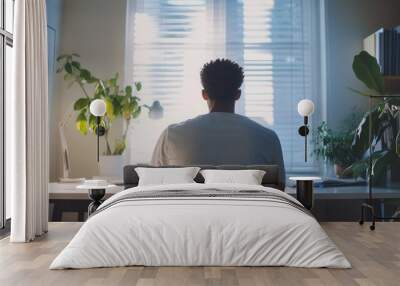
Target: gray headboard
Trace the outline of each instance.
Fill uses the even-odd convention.
[[[263,178],[262,183],[263,186],[284,190],[285,182],[281,182],[279,178],[280,178],[279,169],[277,165],[221,165],[217,166],[205,165],[197,165],[202,169],[223,169],[227,170],[250,169],[254,169],[267,171]],[[137,165],[128,165],[124,167],[124,171],[123,178],[125,188],[129,188],[137,186],[139,179],[138,175],[135,170],[136,167],[148,167],[150,168],[155,166],[140,164]],[[204,179],[200,173],[196,176],[195,181],[198,183],[204,183]],[[165,167],[184,167],[182,166],[162,166]]]

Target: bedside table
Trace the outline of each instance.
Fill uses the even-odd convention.
[[[317,180],[321,180],[321,178],[319,177],[289,177],[290,180],[295,181],[296,181],[296,197],[298,201],[304,205],[304,207],[310,210],[312,209],[314,200],[313,183],[313,182]]]
[[[88,191],[88,195],[91,202],[88,207],[88,216],[89,216],[96,211],[99,206],[103,203],[106,192],[106,189],[116,187],[116,186],[112,184],[108,184],[105,180],[87,180],[82,184],[77,186],[76,188],[79,189],[87,189]],[[92,182],[93,181],[101,181],[101,183],[105,183],[102,185],[98,185],[90,182]]]

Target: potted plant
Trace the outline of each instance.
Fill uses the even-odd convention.
[[[354,135],[354,129],[351,128],[355,116],[353,114],[352,121],[348,120],[344,126],[346,126],[345,130],[335,131],[331,130],[324,121],[319,125],[314,133],[314,148],[313,152],[316,157],[330,163],[334,164],[335,173],[337,177],[350,177],[352,172],[343,172],[358,159],[352,151],[352,143]]]
[[[126,147],[126,140],[131,120],[137,118],[140,114],[143,107],[151,108],[149,106],[140,104],[140,99],[135,95],[141,90],[142,86],[140,82],[135,82],[134,86],[128,85],[124,87],[120,87],[118,72],[114,77],[104,80],[94,76],[92,72],[82,66],[78,60],[79,54],[66,54],[58,57],[57,60],[59,66],[56,72],[64,74],[64,80],[68,81],[70,86],[75,84],[79,86],[82,92],[83,96],[78,99],[74,102],[73,109],[77,112],[76,123],[76,128],[82,135],[86,135],[90,132],[95,134],[97,126],[95,116],[90,113],[89,108],[91,102],[96,99],[103,99],[106,103],[106,114],[101,119],[100,126],[104,128],[105,151],[103,155],[100,159],[100,174],[106,176],[117,175],[121,172],[123,163],[122,155]],[[121,117],[124,121],[124,129],[122,135],[111,144],[109,136],[113,121]],[[153,104],[160,106],[158,101]]]
[[[348,167],[346,171],[350,171],[359,176],[365,177],[371,174],[373,183],[386,184],[387,173],[391,176],[391,181],[400,179],[400,162],[399,158],[400,152],[400,129],[399,123],[400,97],[388,97],[385,88],[385,82],[376,59],[364,50],[354,57],[352,68],[357,78],[361,81],[368,87],[369,91],[367,92],[354,91],[361,95],[369,97],[372,107],[369,111],[365,113],[354,133],[352,145],[352,150],[360,159]]]

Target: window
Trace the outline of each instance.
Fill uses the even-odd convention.
[[[4,228],[6,219],[10,218],[10,194],[6,193],[4,177],[5,168],[4,167],[4,154],[5,156],[4,148],[5,138],[4,134],[5,128],[5,122],[4,109],[7,96],[11,93],[11,78],[13,63],[12,53],[13,41],[13,26],[14,4],[14,0],[0,0],[0,56],[1,60],[0,77],[0,156],[0,228]]]
[[[222,57],[230,58],[244,67],[245,79],[242,89],[242,96],[236,107],[237,112],[247,116],[275,130],[281,139],[287,172],[311,172],[317,170],[315,161],[304,162],[304,139],[298,135],[297,129],[303,122],[297,112],[297,102],[304,98],[311,98],[318,106],[319,76],[319,27],[318,22],[319,0],[234,0],[230,1],[204,0],[129,0],[128,5],[126,61],[126,83],[137,81],[143,82],[143,90],[140,95],[144,101],[160,100],[165,109],[165,124],[180,121],[207,112],[206,105],[201,99],[199,73],[203,64],[211,59]],[[153,148],[154,142],[144,140],[148,127],[144,128],[137,124],[131,132],[132,142],[130,156],[130,161],[147,161],[150,153],[144,150]],[[314,114],[312,121],[320,120],[318,114]],[[135,142],[134,138],[140,138],[146,143]]]

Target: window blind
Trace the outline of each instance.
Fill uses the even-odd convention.
[[[140,95],[144,101],[160,100],[165,109],[165,124],[187,119],[207,112],[206,105],[201,98],[201,89],[199,73],[204,63],[217,57],[230,58],[243,66],[245,74],[242,96],[237,105],[237,111],[276,131],[281,140],[287,171],[313,171],[316,165],[311,156],[309,163],[304,163],[304,139],[298,135],[297,130],[303,121],[297,112],[297,101],[307,97],[318,103],[318,36],[317,17],[319,9],[317,0],[234,0],[230,1],[192,0],[130,0],[128,2],[126,79],[128,83],[140,80],[143,84],[143,90]],[[134,146],[140,149],[153,147],[155,142],[141,146]],[[312,123],[318,120],[318,114],[314,114]],[[133,131],[132,137],[141,136]]]

